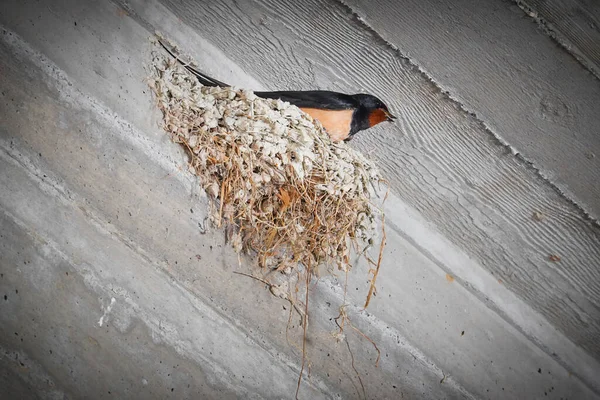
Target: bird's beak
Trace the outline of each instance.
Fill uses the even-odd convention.
[[[387,121],[392,122],[396,120],[397,118],[397,117],[393,115],[388,111],[384,111],[387,119]]]

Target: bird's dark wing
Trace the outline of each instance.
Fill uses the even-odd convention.
[[[200,72],[196,69],[194,68],[189,65],[185,65],[185,68],[194,75],[195,75],[199,82],[205,86],[218,87],[228,87],[231,86],[227,84],[210,77]]]
[[[310,108],[334,110],[343,110],[356,108],[358,106],[357,102],[352,96],[341,93],[329,91],[274,91],[272,92],[255,92],[256,95],[263,98],[280,99],[302,108]]]
[[[359,102],[351,96],[346,94],[329,91],[263,91],[261,92],[255,92],[256,95],[263,98],[280,99],[302,108],[308,108],[332,110],[344,110],[358,108]],[[198,79],[201,84],[208,86],[229,87],[229,85],[204,74],[185,62],[160,40],[158,41],[164,49]]]
[[[191,73],[197,78],[199,82],[205,86],[209,86],[213,87],[217,86],[222,87],[227,87],[231,86],[227,84],[210,77],[202,73],[190,65],[183,62],[181,58],[175,54],[172,50],[159,39],[158,41],[165,51],[166,51]]]

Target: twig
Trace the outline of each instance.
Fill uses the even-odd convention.
[[[374,347],[378,354],[378,356],[376,360],[375,367],[377,367],[381,357],[381,352],[376,344],[369,336],[365,334],[359,329],[354,326],[351,322],[345,310],[346,306],[345,305],[340,307],[340,314],[334,320],[336,324],[339,328],[341,333],[343,332],[343,327],[346,321],[347,321],[351,328],[352,328],[364,338],[370,342]],[[338,319],[342,318],[342,324],[338,323]]]
[[[376,360],[375,366],[377,369],[381,356],[381,352],[374,341],[360,330],[357,328],[348,320],[349,325],[364,338],[370,342],[374,347],[378,354],[378,356]]]
[[[226,177],[228,178],[224,179],[221,185],[220,198],[220,203],[219,216],[218,227],[220,228],[222,224],[223,209],[225,201],[225,185],[227,184],[229,177]]]
[[[364,386],[360,375],[354,364],[354,357],[349,344],[349,341],[346,339],[345,341],[349,352],[351,357],[351,365],[353,369],[356,374],[360,384],[363,394],[364,398],[367,399],[365,387]]]
[[[305,365],[306,357],[306,345],[307,333],[308,311],[309,292],[310,276],[310,262],[305,272],[306,276],[306,284],[305,307],[305,315],[303,327],[303,334],[302,357],[302,361],[301,370],[299,375],[296,393],[294,398],[298,399],[299,390],[300,390],[301,381]]]
[[[239,275],[241,275],[246,276],[268,285],[270,289],[275,286],[275,285],[270,282],[269,281],[253,275],[241,272],[235,271],[232,272]],[[290,297],[291,296],[286,296],[285,300],[287,300],[298,313],[300,316],[303,322],[306,317],[306,316],[303,311],[304,310],[300,309]],[[278,297],[280,296],[276,296],[274,297]]]
[[[273,284],[264,279],[257,277],[253,275],[241,272],[235,271],[232,272],[239,275],[241,275],[246,276],[261,282],[266,284],[270,287],[274,285]]]
[[[365,310],[370,302],[371,297],[375,290],[375,286],[377,277],[380,269],[383,256],[383,251],[386,243],[385,220],[385,214],[382,214],[382,237],[380,245],[379,253],[375,271],[374,271],[366,301],[364,307]],[[384,199],[384,203],[387,198],[389,193],[389,189]]]

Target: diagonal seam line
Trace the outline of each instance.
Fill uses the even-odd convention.
[[[568,193],[551,180],[535,163],[527,158],[503,138],[492,130],[477,114],[456,98],[449,91],[444,89],[428,72],[418,65],[416,61],[403,54],[397,46],[389,41],[366,21],[362,16],[343,0],[334,0],[360,25],[411,67],[436,89],[449,101],[456,105],[462,112],[466,114],[483,129],[483,131],[489,135],[497,145],[503,147],[515,157],[526,169],[531,171],[552,189],[558,196],[566,201],[570,205],[575,208],[576,212],[586,221],[591,222],[595,227],[600,228],[600,221],[597,216],[584,208],[573,194]]]

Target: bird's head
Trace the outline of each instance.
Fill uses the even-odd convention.
[[[369,94],[356,94],[352,97],[359,102],[360,106],[366,113],[366,117],[368,121],[368,128],[372,127],[384,121],[393,121],[397,118],[393,115],[392,115],[387,106],[378,98]]]

